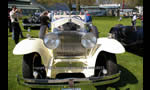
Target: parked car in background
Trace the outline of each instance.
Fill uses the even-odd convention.
[[[135,27],[131,26],[115,25],[117,26],[115,26],[111,28],[109,34],[110,32],[110,37],[115,39],[119,41],[127,50],[128,48],[136,50],[135,52],[139,52],[141,56],[142,55],[143,57],[143,48],[144,50],[143,42],[144,44],[143,38],[144,36],[143,31],[143,27],[141,26],[136,26],[136,30]]]
[[[28,27],[40,27],[40,15],[36,14],[34,15],[31,16],[31,17],[23,19],[22,21],[23,23],[22,24],[24,28],[24,29],[28,29]]]

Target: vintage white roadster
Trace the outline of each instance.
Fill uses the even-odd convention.
[[[13,54],[18,55],[23,55],[22,68],[23,78],[17,77],[19,84],[24,85],[29,87],[33,90],[36,88],[45,88],[58,87],[65,88],[63,87],[70,88],[68,87],[73,88],[79,87],[82,85],[90,85],[97,86],[101,85],[110,84],[116,82],[120,79],[120,75],[121,71],[118,68],[115,54],[118,54],[126,52],[124,48],[117,40],[106,37],[99,38],[97,29],[94,25],[84,22],[84,15],[55,15],[52,22],[51,23],[51,32],[45,35],[44,39],[43,40],[39,38],[28,38],[23,40],[16,45],[13,51]]]

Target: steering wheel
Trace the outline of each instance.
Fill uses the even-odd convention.
[[[76,18],[81,20],[83,19],[79,16],[74,16],[71,18]]]

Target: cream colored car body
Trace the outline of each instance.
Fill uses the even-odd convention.
[[[45,47],[45,46],[42,40],[37,38],[30,38],[32,39],[27,39],[23,40],[15,46],[14,51],[13,49],[13,54],[18,55],[23,55],[28,54],[34,52],[35,52],[39,53],[42,59],[43,63],[45,67],[51,67],[53,66],[53,62],[55,62],[55,64],[59,62],[68,62],[67,60],[65,61],[65,59],[54,59],[53,56],[52,50],[49,49]],[[117,41],[115,39],[103,38],[98,38],[97,42],[97,46],[98,44],[99,46],[96,50],[92,49],[90,54],[88,55],[86,59],[73,59],[68,61],[77,62],[83,62],[86,66],[90,67],[94,67],[95,65],[96,60],[98,55],[101,51],[104,51],[112,53],[119,54],[125,52],[125,50],[123,46]],[[83,72],[87,78],[88,77],[94,74],[94,69],[84,69],[84,68],[81,70],[81,69],[78,71],[76,69],[76,72],[79,72],[80,70],[82,74]],[[51,69],[49,68],[46,69],[47,75],[49,77],[51,77],[52,73],[51,75]],[[72,71],[66,68],[65,72],[75,72],[75,71]],[[93,52],[95,53],[92,53]]]
[[[34,52],[35,52],[39,53],[42,59],[43,63],[46,68],[47,77],[52,77],[53,75],[51,67],[55,65],[60,62],[67,62],[71,63],[76,62],[82,62],[85,66],[86,67],[95,67],[96,60],[98,55],[101,51],[105,51],[111,53],[118,54],[126,52],[124,48],[117,40],[106,37],[102,37],[97,39],[97,43],[95,47],[96,48],[92,48],[89,54],[86,58],[70,58],[64,59],[60,58],[55,59],[53,54],[53,50],[49,49],[46,47],[45,46],[42,39],[36,38],[28,38],[23,40],[16,45],[13,51],[13,54],[18,55],[23,55],[28,54]],[[53,33],[53,29],[58,27],[58,26],[62,25],[70,20],[75,23],[81,26],[81,28],[85,28],[85,23],[74,18],[66,17],[67,18],[60,19],[55,21],[51,23],[52,27],[52,31]],[[66,68],[63,70],[57,70],[56,69],[55,74],[63,72],[71,73],[74,72],[78,72],[85,73],[83,74],[87,77],[91,77],[90,76],[94,75],[94,68],[88,69],[82,68],[78,69],[74,69]]]

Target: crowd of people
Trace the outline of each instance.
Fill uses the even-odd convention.
[[[39,34],[39,38],[44,39],[44,36],[47,32],[48,34],[48,29],[49,25],[48,21],[51,20],[49,21],[53,21],[53,16],[56,15],[69,15],[69,12],[63,11],[65,12],[61,11],[56,12],[50,11],[52,12],[47,11],[43,11],[45,12],[41,13],[40,17],[41,25]],[[88,24],[92,24],[92,18],[90,14],[89,15],[88,11],[85,10],[84,16],[85,14],[85,20],[84,21]],[[81,11],[80,13],[77,14],[80,15],[81,15]]]
[[[76,14],[81,15],[85,15],[85,19],[83,20],[87,23],[91,23],[92,22],[92,18],[88,11],[86,10],[83,12],[73,13],[75,12],[64,11],[58,10],[60,11],[45,11],[40,14],[40,19],[41,25],[40,27],[39,38],[43,39],[45,34],[48,33],[48,28],[50,27],[50,23],[48,22],[53,21],[53,16],[56,15],[71,15],[69,14],[73,15],[71,14],[78,15]],[[15,42],[16,45],[19,41],[19,37],[21,36],[21,38],[25,38],[24,37],[22,33],[22,31],[19,25],[17,14],[20,13],[20,10],[16,8],[15,4],[13,7],[12,5],[12,10],[10,11],[8,17],[9,15],[10,20],[8,21],[9,27],[9,32],[12,32],[12,38]],[[132,26],[136,27],[136,23],[137,17],[136,15],[133,15],[132,20],[131,19]],[[139,19],[141,19],[141,23],[143,27],[143,16]],[[120,21],[123,19],[121,18],[119,21]]]
[[[19,41],[19,39],[20,35],[22,39],[23,38],[25,37],[23,36],[22,31],[19,25],[18,17],[18,13],[20,13],[20,10],[16,8],[15,4],[13,7],[12,5],[12,10],[7,14],[9,14],[8,17],[10,18],[8,22],[9,26],[9,32],[12,32],[12,38],[14,41],[16,45]],[[50,27],[50,23],[48,22],[53,21],[53,16],[56,15],[64,15],[75,14],[74,12],[70,12],[64,11],[58,10],[60,11],[50,11],[52,12],[48,11],[45,11],[40,14],[40,20],[41,24],[40,27],[39,38],[43,39],[44,37],[44,35],[48,33],[48,28]],[[76,13],[76,15],[79,14],[77,15],[81,14],[79,15],[86,15],[85,18],[85,22],[92,22],[92,18],[88,12],[89,11],[85,11],[85,13],[83,14],[83,12]]]

